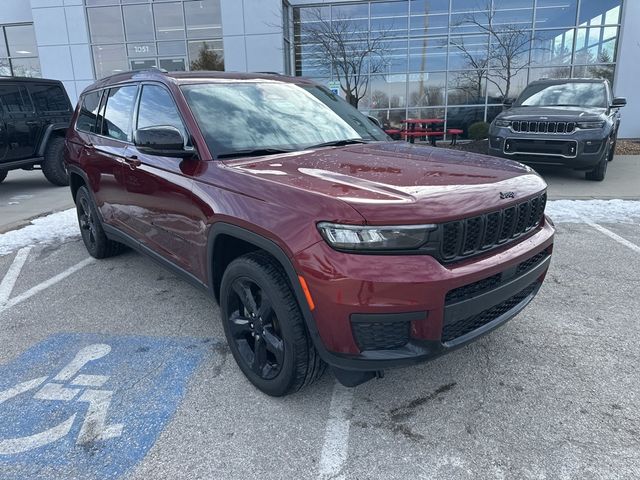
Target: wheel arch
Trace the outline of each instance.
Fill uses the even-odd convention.
[[[68,124],[59,123],[49,125],[43,134],[38,150],[38,156],[42,157],[45,153],[50,140],[53,138],[65,137]]]

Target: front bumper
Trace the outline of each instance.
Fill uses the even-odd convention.
[[[509,128],[499,127],[492,127],[489,138],[489,154],[518,161],[527,164],[559,165],[581,170],[594,168],[601,160],[606,143],[607,137],[602,130],[584,130],[565,135],[549,134],[534,134],[514,133]]]
[[[509,246],[466,261],[444,266],[428,255],[357,255],[337,252],[321,241],[295,256],[299,271],[306,281],[316,306],[312,314],[319,338],[321,356],[329,365],[346,370],[370,371],[413,364],[434,358],[463,345],[498,327],[517,314],[534,298],[548,269],[553,242],[554,228],[547,221],[527,238]]]

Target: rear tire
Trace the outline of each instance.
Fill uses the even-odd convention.
[[[42,170],[48,181],[57,186],[67,186],[69,183],[68,173],[64,161],[64,146],[65,142],[64,138],[56,136],[49,140],[45,153],[44,160],[42,163]]]
[[[273,396],[283,396],[297,391],[319,378],[327,366],[320,358],[307,332],[302,313],[283,269],[274,259],[264,252],[253,252],[240,257],[230,263],[223,275],[220,292],[222,318],[226,336],[230,349],[238,365],[248,380],[264,393]]]
[[[8,171],[6,170],[0,170],[0,183],[2,183],[6,178],[8,174]]]
[[[585,173],[585,179],[593,181],[603,181],[606,175],[607,168],[609,161],[611,142],[607,140],[607,144],[603,153],[601,159],[594,169]]]
[[[95,258],[102,259],[117,255],[124,250],[124,245],[108,239],[103,229],[96,209],[88,190],[86,186],[81,186],[76,195],[76,205],[79,224],[83,241],[89,254]]]

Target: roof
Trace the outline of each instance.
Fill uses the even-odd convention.
[[[155,69],[150,70],[132,71],[120,73],[101,79],[97,81],[85,90],[87,91],[130,81],[157,80],[166,82],[170,81],[178,84],[199,83],[236,80],[241,81],[256,80],[274,81],[301,84],[313,84],[313,82],[302,77],[294,77],[271,73],[253,73],[231,72],[209,71],[175,72],[165,72]]]
[[[8,81],[21,83],[25,82],[32,83],[45,83],[59,84],[63,83],[59,80],[49,79],[30,77],[24,77],[4,76],[0,76],[0,82],[4,81]]]
[[[605,79],[583,78],[567,78],[563,79],[542,79],[533,81],[529,83],[529,85],[542,84],[555,84],[578,83],[604,83],[608,81]]]

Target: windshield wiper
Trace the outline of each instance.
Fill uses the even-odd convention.
[[[312,149],[330,146],[344,146],[352,144],[365,144],[369,141],[359,138],[351,138],[353,139],[348,139],[326,142],[306,147],[304,149]]]
[[[221,154],[216,157],[219,158],[227,158],[242,157],[261,156],[282,153],[289,153],[293,151],[289,149],[267,148],[262,148],[260,149],[254,149],[240,150],[232,152]]]
[[[550,104],[548,105],[544,105],[542,106],[557,107],[579,107],[582,105],[574,104]]]

